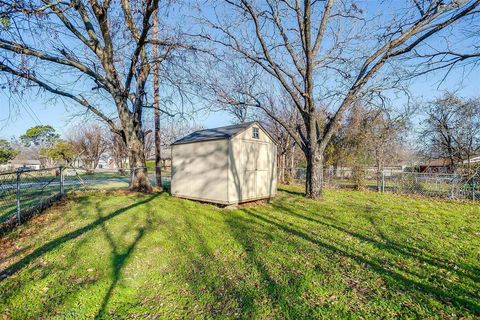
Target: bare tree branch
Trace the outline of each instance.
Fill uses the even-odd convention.
[[[30,73],[25,72],[21,72],[13,69],[0,62],[0,71],[9,73],[35,83],[44,89],[54,94],[69,98],[75,101],[85,107],[103,120],[110,125],[113,131],[118,131],[117,127],[113,121],[99,110],[93,106],[83,97],[79,95],[77,96],[57,88],[54,88],[45,82],[40,80]]]

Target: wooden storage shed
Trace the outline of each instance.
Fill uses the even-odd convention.
[[[276,193],[277,184],[276,175],[276,146],[272,138],[258,122],[251,122],[217,128],[196,131],[178,140],[172,144],[172,168],[171,191],[172,195],[179,197],[227,205],[263,199],[272,198]]]

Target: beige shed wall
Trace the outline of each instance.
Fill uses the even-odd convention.
[[[234,137],[230,140],[230,144],[228,180],[228,199],[230,203],[243,202],[258,199],[274,197],[276,193],[277,186],[276,163],[276,145],[270,138],[262,128],[254,124],[243,132]],[[252,127],[259,127],[259,139],[252,138]]]
[[[228,203],[227,185],[228,179],[228,152],[229,140],[214,140],[209,141],[175,145],[172,146],[172,172],[171,191],[174,196],[182,197],[219,203]]]

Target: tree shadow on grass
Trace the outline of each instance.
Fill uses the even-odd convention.
[[[29,250],[33,245],[28,245],[24,247],[23,247],[20,249],[16,250],[13,252],[0,258],[0,264],[1,264],[8,261],[9,260],[17,256],[18,255],[22,254],[24,252]]]
[[[99,319],[103,317],[105,313],[107,305],[115,288],[120,280],[122,271],[128,261],[129,258],[134,251],[138,243],[145,236],[145,232],[152,229],[152,222],[147,216],[146,225],[136,229],[136,235],[126,250],[121,250],[120,246],[116,243],[112,234],[108,229],[104,220],[100,226],[102,231],[111,249],[111,258],[110,256],[112,270],[111,283],[105,294],[101,305],[96,315],[95,319]],[[96,212],[100,212],[99,207]]]
[[[256,310],[263,306],[257,304],[260,296],[264,294],[268,297],[269,302],[280,314],[271,315],[272,317],[300,319],[305,319],[314,318],[313,310],[304,308],[298,301],[302,296],[305,278],[300,273],[296,273],[292,270],[283,269],[285,283],[281,283],[275,279],[271,272],[270,268],[258,254],[256,246],[261,235],[268,239],[269,234],[266,231],[263,235],[255,229],[264,229],[263,225],[259,224],[256,218],[250,219],[240,216],[236,216],[226,219],[226,221],[230,228],[232,235],[243,248],[247,264],[255,270],[260,277],[260,283],[259,292],[254,296],[250,296],[245,307],[249,309],[254,315]],[[255,210],[253,209],[242,210],[250,215]]]
[[[231,317],[239,312],[243,304],[248,303],[252,300],[242,291],[236,279],[240,276],[236,270],[229,269],[222,255],[217,252],[218,248],[212,247],[209,243],[208,238],[212,228],[216,228],[214,224],[221,223],[221,219],[213,220],[210,214],[207,220],[213,224],[206,225],[202,211],[197,212],[196,207],[184,206],[189,202],[183,201],[177,204],[179,211],[186,213],[181,215],[183,221],[174,228],[169,229],[169,236],[173,241],[175,247],[174,251],[179,259],[177,268],[182,279],[182,283],[189,284],[185,287],[180,286],[177,290],[185,290],[185,294],[194,296],[192,301],[183,306],[179,306],[185,315],[175,315],[179,318],[216,318]]]
[[[480,306],[474,296],[471,292],[463,292],[455,294],[449,293],[442,289],[413,280],[395,271],[385,267],[381,262],[374,259],[369,259],[362,255],[348,252],[336,245],[322,241],[316,238],[307,231],[293,224],[286,224],[278,219],[268,215],[263,212],[257,212],[252,208],[243,210],[256,219],[266,224],[274,227],[286,233],[307,241],[323,249],[348,258],[359,263],[366,265],[384,278],[387,277],[394,280],[396,285],[400,286],[404,290],[412,292],[420,292],[426,295],[433,296],[443,303],[447,301],[451,302],[459,307],[468,309],[476,314],[480,313]],[[404,269],[406,274],[409,270]]]
[[[458,274],[461,277],[467,277],[480,284],[480,269],[473,265],[462,263],[459,261],[451,261],[447,259],[437,257],[427,252],[421,251],[420,249],[397,242],[390,237],[381,229],[376,220],[372,216],[368,216],[367,218],[372,226],[374,227],[377,233],[384,242],[376,242],[397,251],[405,255],[409,255],[413,258],[436,267],[444,269],[449,272]],[[365,241],[370,241],[373,239],[366,237]]]
[[[36,259],[53,250],[54,250],[63,244],[80,236],[87,232],[102,226],[105,222],[129,210],[149,202],[157,197],[162,193],[156,193],[143,200],[134,203],[125,207],[118,209],[107,215],[98,218],[98,219],[87,225],[48,242],[35,250],[12,265],[0,272],[0,281],[16,273]]]
[[[276,189],[279,191],[287,193],[292,195],[299,196],[305,196],[305,192],[300,191],[296,191],[290,190],[284,187],[280,186]]]
[[[183,281],[188,284],[188,292],[194,295],[194,301],[200,304],[190,311],[188,306],[184,306],[183,311],[193,312],[196,316],[209,318],[222,317],[258,318],[258,317],[299,319],[314,318],[314,309],[308,307],[303,301],[303,293],[309,277],[288,265],[280,265],[281,261],[275,262],[274,268],[282,268],[281,280],[266,260],[261,257],[259,251],[263,241],[279,241],[264,224],[252,217],[241,212],[229,212],[227,216],[217,223],[225,223],[226,240],[232,237],[234,241],[229,241],[225,244],[230,247],[226,253],[224,248],[218,249],[209,244],[209,227],[199,222],[197,212],[190,210],[184,217],[182,224],[183,228],[179,230],[170,230],[171,238],[175,239],[176,251],[181,256],[188,271],[183,277]],[[189,314],[192,319],[196,317]],[[224,254],[233,255],[228,257]]]
[[[412,258],[422,263],[428,264],[435,267],[444,269],[452,273],[456,273],[461,277],[467,277],[479,283],[480,279],[480,276],[476,267],[457,262],[451,262],[445,259],[438,258],[427,252],[423,252],[416,248],[402,244],[386,236],[384,232],[380,230],[378,225],[371,216],[367,217],[372,226],[375,228],[382,241],[379,241],[371,237],[365,235],[358,232],[352,231],[344,227],[340,226],[341,223],[331,216],[323,216],[322,218],[332,221],[331,223],[323,221],[319,219],[299,213],[298,211],[285,205],[273,204],[273,207],[280,211],[296,218],[321,225],[326,227],[335,229],[358,239],[369,243],[381,250],[384,250],[396,255],[400,254],[408,258]],[[462,268],[456,268],[452,265],[458,265]]]

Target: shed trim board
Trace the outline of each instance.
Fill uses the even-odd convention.
[[[247,200],[235,202],[224,201],[220,201],[213,199],[202,198],[189,196],[181,195],[179,194],[174,196],[181,199],[192,200],[202,202],[217,204],[224,205],[232,205],[243,204],[251,202],[253,202],[261,200],[267,200],[273,198],[271,197],[264,197],[252,198]]]
[[[210,141],[223,140],[230,140],[235,137],[244,132],[254,125],[258,125],[274,144],[277,144],[276,140],[272,137],[268,131],[263,127],[260,122],[256,121],[253,121],[245,123],[242,124],[243,128],[243,130],[239,130],[239,131],[228,136],[211,138],[202,140],[182,141],[185,137],[182,138],[177,140],[170,145],[173,146],[183,144],[188,144],[202,142]],[[221,128],[217,128],[194,131],[196,132],[214,130],[223,128],[225,127],[219,127]],[[229,127],[234,127],[232,126],[226,126]],[[186,137],[189,136],[188,134]]]
[[[232,148],[232,139],[229,139],[228,142],[228,146],[227,153],[226,158],[227,156],[227,168],[231,168],[231,162],[230,155]],[[230,170],[228,169],[227,172],[227,201],[229,204],[230,200],[230,187],[228,182],[230,173],[229,172]]]
[[[190,199],[227,205],[236,204],[270,198],[276,195],[276,144],[267,131],[256,121],[251,123],[198,131],[178,140],[172,144],[172,180],[171,191],[174,196]],[[253,137],[253,126],[258,127],[262,133],[259,137]],[[222,135],[226,132],[231,134],[227,137],[210,139],[212,135]]]

